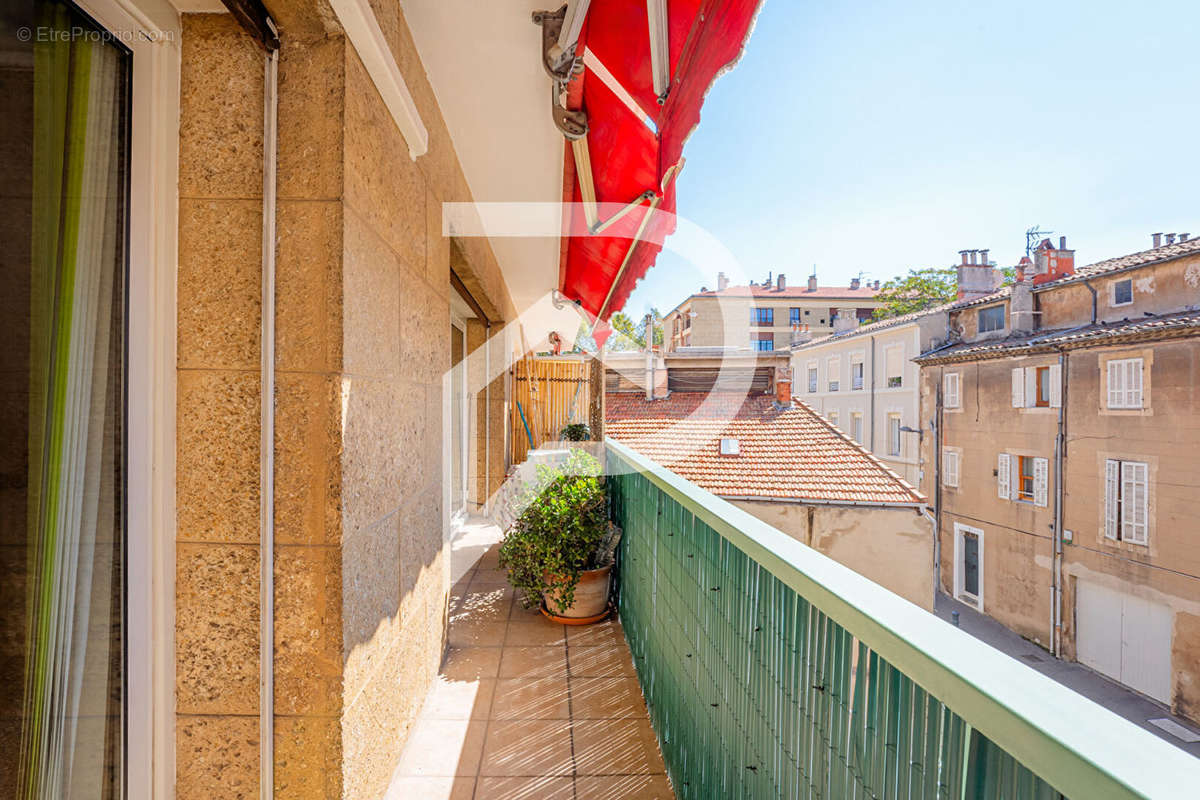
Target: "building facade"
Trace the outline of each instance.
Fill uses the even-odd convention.
[[[1022,280],[1000,292],[952,308],[948,317],[955,342],[920,355],[922,416],[937,423],[924,435],[922,488],[933,498],[939,529],[942,589],[1065,659],[1074,659],[1194,720],[1200,718],[1200,549],[1192,533],[1200,505],[1194,453],[1200,443],[1196,379],[1200,364],[1200,244],[1184,236],[1148,250],[1076,269],[1063,241],[1055,248],[1046,241],[1020,269]]]
[[[874,310],[882,304],[875,299],[879,283],[865,284],[856,279],[847,287],[820,287],[814,274],[803,286],[791,286],[784,275],[743,286],[730,286],[725,275],[720,273],[716,290],[703,289],[685,300],[663,317],[664,343],[668,352],[684,347],[748,347],[759,351],[786,350],[803,331],[815,337],[832,333],[834,318],[840,314],[860,320],[869,320]]]

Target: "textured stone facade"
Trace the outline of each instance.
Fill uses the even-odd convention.
[[[441,235],[441,202],[472,199],[397,2],[374,4],[377,17],[429,132],[429,153],[415,161],[353,47],[347,44],[327,5],[301,1],[268,4],[280,25],[276,323],[275,512],[275,787],[279,798],[377,798],[383,794],[444,649],[448,584],[443,456],[443,379],[449,364],[451,242]],[[228,15],[184,15],[180,166],[177,617],[177,793],[180,798],[252,797],[259,788],[259,564],[260,362],[264,54]],[[514,315],[505,284],[486,241],[470,239],[456,248],[455,273],[501,321]],[[471,457],[495,482],[505,473],[503,372],[487,397],[479,390]],[[470,344],[481,347],[487,330],[480,326]]]

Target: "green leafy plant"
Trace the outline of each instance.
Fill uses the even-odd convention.
[[[875,298],[885,304],[875,310],[874,319],[879,320],[908,314],[953,301],[957,294],[956,268],[939,268],[913,269],[907,275],[885,282]]]
[[[568,441],[587,441],[591,439],[591,434],[589,426],[584,423],[573,423],[565,426],[560,432],[562,439]]]
[[[601,547],[608,529],[606,495],[599,462],[583,450],[573,450],[562,466],[538,465],[536,478],[517,500],[522,510],[502,541],[499,553],[501,566],[509,569],[509,582],[523,593],[522,601],[527,608],[537,604],[543,596],[555,591],[560,613],[571,606],[582,571],[603,567],[602,559],[611,559],[611,549]]]

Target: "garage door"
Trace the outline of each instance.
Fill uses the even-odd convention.
[[[1168,607],[1116,591],[1094,583],[1079,581],[1077,585],[1076,617],[1077,629],[1077,657],[1080,662],[1148,696],[1165,703],[1170,702],[1170,669],[1172,614]]]

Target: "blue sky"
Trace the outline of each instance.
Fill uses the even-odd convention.
[[[1200,10],[1186,2],[1089,3],[977,2],[806,2],[766,0],[744,58],[710,92],[699,127],[685,147],[686,165],[679,178],[679,214],[717,236],[753,278],[784,272],[797,284],[816,266],[822,285],[845,284],[857,273],[884,280],[913,267],[951,265],[962,248],[989,248],[999,265],[1013,264],[1024,252],[1024,229],[1036,224],[1065,236],[1082,264],[1149,247],[1152,231],[1200,233],[1200,58],[1196,42]],[[715,273],[665,251],[624,308],[634,316],[655,305],[666,312],[700,285],[715,285]]]

